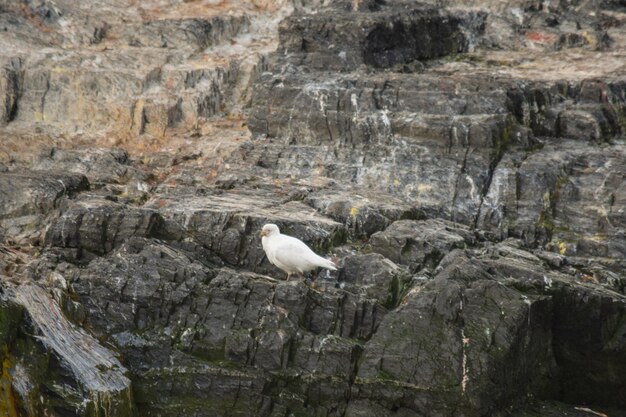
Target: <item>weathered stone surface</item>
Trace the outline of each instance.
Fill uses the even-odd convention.
[[[624,200],[622,162],[625,158],[623,144],[608,145],[604,148],[594,148],[574,142],[568,141],[561,144],[546,144],[541,152],[529,155],[526,159],[517,161],[512,158],[497,168],[494,174],[494,185],[482,209],[479,225],[487,229],[498,230],[502,233],[520,237],[533,244],[551,241],[551,245],[556,250],[573,254],[579,253],[594,256],[623,256],[624,214],[616,204]],[[568,147],[567,151],[563,150],[564,145]]]
[[[363,385],[405,386],[423,400],[412,404],[395,397],[392,390],[387,395],[392,407],[408,408],[418,415],[427,412],[437,415],[448,415],[450,404],[485,411],[496,409],[511,400],[508,395],[520,395],[519,388],[544,396],[559,395],[552,384],[557,374],[564,375],[558,379],[568,394],[560,394],[572,401],[568,393],[576,391],[577,401],[620,407],[621,385],[611,385],[611,376],[601,369],[612,366],[624,352],[624,348],[609,349],[615,334],[623,331],[612,315],[624,317],[625,296],[598,288],[587,288],[586,296],[569,277],[544,270],[537,259],[518,250],[503,245],[497,258],[492,250],[483,260],[471,260],[458,252],[449,255],[442,263],[445,267],[431,282],[410,292],[399,308],[386,316],[375,336],[366,344],[358,375]],[[575,342],[569,338],[586,331],[595,334],[605,326],[600,323],[612,323],[606,331],[606,336],[584,336],[603,348],[587,346],[581,348],[586,352],[593,352],[598,379],[592,383],[586,379],[582,358],[565,346]],[[577,309],[586,319],[563,318],[564,311],[570,311],[571,304],[584,299],[585,308],[579,305]],[[607,309],[594,309],[601,317],[583,312],[600,301],[615,307]],[[609,391],[580,393],[573,387],[600,386]]]
[[[307,205],[296,201],[279,204],[272,193],[262,192],[243,194],[226,192],[195,196],[186,195],[149,201],[146,206],[160,210],[165,220],[164,237],[175,240],[192,239],[218,254],[226,263],[259,272],[275,272],[279,270],[268,262],[262,249],[258,232],[265,223],[276,223],[283,233],[297,236],[318,251],[326,251],[329,247],[344,242],[345,232],[341,224],[319,215]]]
[[[280,42],[279,53],[301,54],[301,64],[317,69],[334,70],[352,69],[362,64],[377,68],[388,68],[409,63],[415,60],[424,60],[467,51],[472,37],[479,35],[486,16],[481,13],[448,13],[438,9],[403,1],[395,8],[386,8],[379,4],[368,7],[357,2],[350,6],[341,4],[315,14],[293,15],[283,22],[280,29]],[[322,27],[327,24],[333,25],[334,31],[325,33]],[[354,13],[355,8],[363,10],[363,13]]]
[[[114,203],[108,200],[90,199],[75,202],[59,217],[53,221],[46,233],[44,245],[82,250],[101,255],[106,253],[118,246],[132,236],[146,237],[156,235],[163,220],[157,212],[147,209],[140,209]]]
[[[439,1],[231,1],[137,2],[122,0],[0,2],[0,192],[0,280],[0,339],[7,348],[1,355],[0,401],[13,415],[260,416],[512,416],[624,414],[626,302],[624,188],[626,99],[624,13],[617,2]],[[338,272],[319,271],[290,281],[265,259],[257,231],[271,221],[341,266]],[[132,385],[132,399],[110,389],[111,401],[95,401],[86,388],[120,372]],[[46,294],[29,305],[40,319],[34,320],[12,300],[7,287]],[[78,335],[95,346],[62,362],[63,341]],[[102,367],[87,359],[107,345]],[[88,364],[77,374],[70,364]],[[57,318],[44,333],[46,319]]]
[[[441,220],[425,220],[421,221],[399,220],[383,231],[373,235],[371,239],[372,250],[385,256],[395,262],[409,266],[413,271],[423,267],[434,268],[445,255],[452,250],[476,243],[476,237],[471,230],[461,225]]]
[[[347,381],[352,377],[361,348],[357,339],[366,340],[375,331],[386,310],[373,301],[348,292],[330,287],[323,292],[315,291],[298,282],[278,282],[268,277],[207,266],[201,262],[192,260],[187,252],[148,240],[133,238],[105,258],[94,259],[83,269],[68,267],[63,271],[74,293],[86,308],[86,324],[101,337],[111,337],[124,353],[130,370],[137,378],[142,397],[154,394],[154,386],[161,371],[183,384],[209,379],[218,385],[221,376],[236,381],[249,379],[258,380],[258,370],[321,374]],[[249,410],[245,399],[237,400],[236,387],[228,388],[227,384],[221,391],[240,407]],[[177,405],[190,395],[183,390],[168,394]],[[253,382],[250,395],[261,398],[261,386]],[[240,372],[220,370],[224,362],[233,364]],[[180,368],[193,366],[203,369],[194,372]],[[148,400],[138,399],[139,404]]]
[[[2,218],[18,217],[33,214],[45,214],[58,206],[62,197],[86,190],[89,184],[84,176],[79,174],[69,174],[58,172],[47,172],[42,175],[29,172],[4,172],[0,176],[2,191],[2,197],[0,211]]]
[[[3,66],[0,69],[0,126],[4,125],[11,121],[15,118],[17,110],[17,104],[19,96],[20,86],[20,79],[19,70],[22,62],[18,59],[11,59],[6,62],[1,58],[0,63]]]
[[[397,195],[430,217],[442,217],[503,232],[503,236],[522,236],[536,244],[543,244],[552,239],[552,232],[545,229],[543,204],[536,204],[537,198],[551,191],[553,184],[550,159],[555,162],[576,159],[582,146],[572,149],[570,141],[545,140],[545,136],[585,139],[587,152],[598,152],[603,160],[624,155],[620,143],[611,143],[610,148],[598,147],[595,143],[610,141],[624,133],[624,83],[622,78],[612,75],[605,80],[577,77],[570,81],[526,79],[517,71],[502,70],[495,77],[480,65],[458,68],[436,61],[431,64],[433,70],[379,72],[346,63],[340,72],[329,72],[308,63],[307,59],[324,62],[326,50],[320,46],[306,51],[290,39],[310,39],[308,44],[320,45],[326,34],[325,13],[299,20],[284,30],[285,40],[296,53],[273,55],[275,68],[303,68],[307,71],[278,71],[261,74],[260,84],[266,89],[255,91],[249,127],[255,136],[266,140],[246,149],[246,159],[253,159],[280,175],[296,171],[308,175],[318,174]],[[359,3],[351,21],[374,19],[391,8],[381,4],[372,7]],[[521,14],[533,26],[542,26],[531,8],[514,9],[512,3],[506,13]],[[353,31],[344,42],[328,42],[337,50],[363,35]],[[570,22],[572,11],[565,6],[556,13],[563,22]],[[542,158],[542,165],[526,169],[525,161]],[[336,11],[331,20],[341,19],[345,10]],[[619,195],[619,188],[612,184],[609,193]],[[336,23],[339,34],[346,28]],[[334,59],[332,64],[340,66],[342,61]],[[595,215],[595,222],[601,222],[601,216]],[[596,233],[587,231],[588,238]],[[502,195],[505,188],[510,194]]]
[[[131,165],[128,153],[122,149],[109,149],[105,148],[80,150],[53,149],[42,153],[31,169],[37,171],[58,171],[75,173],[85,175],[93,188],[105,184],[123,184],[132,179],[139,180],[145,179],[146,175]]]
[[[210,19],[194,18],[149,20],[137,26],[124,25],[122,35],[129,46],[140,47],[171,48],[187,48],[192,47],[200,51],[209,46],[233,37],[246,28],[249,22],[246,16],[216,16]]]
[[[381,255],[376,253],[369,254],[350,255],[343,258],[342,270],[338,280],[342,286],[350,291],[363,293],[367,296],[375,299],[388,307],[395,307],[399,302],[405,288],[408,284],[409,279],[408,272],[398,266],[388,259]]]
[[[355,238],[366,238],[376,232],[384,230],[393,221],[401,219],[416,219],[424,216],[413,207],[402,200],[390,195],[382,197],[378,195],[370,195],[366,192],[359,193],[333,192],[314,192],[306,196],[304,201],[324,215],[344,224],[350,235]]]
[[[22,171],[0,172],[0,241],[19,240],[25,235],[35,235],[34,240],[40,240],[41,228],[45,225],[47,216],[60,207],[61,203],[68,197],[74,196],[77,192],[86,190],[90,185],[84,175],[58,172],[47,172],[43,174]]]

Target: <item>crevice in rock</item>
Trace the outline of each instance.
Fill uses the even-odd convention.
[[[486,196],[490,189],[493,179],[494,174],[505,152],[510,147],[512,130],[514,126],[514,122],[511,117],[507,117],[500,131],[494,147],[494,156],[493,156],[488,169],[487,177],[485,183],[480,192],[480,200],[472,226],[473,229],[477,229],[482,207]]]
[[[48,72],[46,73],[45,74],[45,88],[43,92],[41,97],[40,108],[41,119],[45,121],[45,103],[46,97],[50,89],[50,73]]]
[[[474,149],[468,144],[464,154],[460,169],[455,183],[454,192],[452,199],[452,204],[450,208],[452,215],[452,221],[458,221],[455,217],[454,209],[456,206],[459,190],[460,184],[462,179],[465,174],[468,157]],[[488,193],[488,189],[481,197],[481,199],[485,197]],[[480,207],[478,210],[477,220],[480,216]]]

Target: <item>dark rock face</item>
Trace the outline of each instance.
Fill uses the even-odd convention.
[[[394,7],[371,7],[363,13],[356,14],[349,8],[344,9],[340,6],[321,11],[315,14],[292,16],[281,24],[279,52],[300,55],[303,60],[300,64],[311,65],[316,69],[335,70],[343,70],[354,69],[362,64],[378,69],[390,68],[407,64],[416,60],[425,60],[467,51],[470,41],[469,37],[478,35],[480,33],[466,33],[466,29],[474,30],[478,32],[482,29],[486,15],[482,13],[465,13],[454,14],[438,9],[421,6],[417,7],[411,2],[400,2]],[[322,28],[326,25],[333,26],[334,30],[325,32]]]
[[[625,404],[623,395],[626,391],[623,380],[616,376],[624,371],[624,333],[626,329],[623,323],[618,322],[624,315],[624,302],[611,293],[595,293],[567,288],[554,296],[556,318],[561,325],[556,329],[555,340],[555,357],[564,369],[563,399],[568,402],[585,401],[601,402],[624,410]],[[601,327],[596,325],[602,323]]]
[[[130,166],[130,160],[127,152],[121,149],[91,149],[87,151],[81,150],[74,150],[52,149],[51,151],[40,155],[38,161],[33,165],[33,169],[37,171],[45,171],[49,170],[79,173],[85,175],[88,179],[91,186],[96,187],[105,184],[115,184],[124,183],[134,176],[140,176],[136,169]]]
[[[36,235],[38,240],[41,233],[41,227],[45,224],[45,220],[53,211],[59,207],[64,197],[73,195],[88,188],[89,184],[84,175],[58,172],[47,172],[42,175],[32,172],[14,171],[10,172],[0,173],[0,188],[2,192],[0,196],[0,236],[4,240],[19,240],[26,235]]]
[[[4,125],[11,121],[15,118],[17,110],[17,104],[20,88],[19,68],[22,63],[18,60],[10,60],[7,62],[2,61],[3,67],[0,71],[0,99],[2,100],[0,103],[0,125]]]
[[[101,255],[106,253],[133,236],[145,237],[154,235],[160,224],[163,220],[157,212],[144,209],[134,209],[126,206],[114,204],[108,201],[89,200],[78,202],[73,206],[66,209],[64,213],[51,224],[45,236],[45,244],[57,247],[79,249]]]
[[[626,413],[626,148],[625,15],[617,2],[426,1],[382,0],[130,3],[125,0],[0,2],[0,252],[0,409],[10,416],[362,416],[618,416]],[[322,270],[289,280],[265,258],[258,232],[269,222],[337,263],[339,271]]]
[[[362,254],[358,255],[349,255],[343,258],[342,272],[339,278],[340,283],[350,291],[359,291],[366,294],[370,298],[376,299],[380,303],[388,307],[394,307],[398,305],[404,289],[408,286],[407,271],[395,264],[391,261],[383,256],[378,254]]]
[[[298,369],[348,381],[353,375],[356,361],[362,348],[359,340],[369,339],[387,310],[374,301],[360,295],[329,288],[327,292],[317,292],[298,282],[280,282],[268,277],[208,266],[186,251],[144,239],[134,238],[104,258],[96,259],[83,269],[71,268],[64,272],[85,307],[89,325],[99,336],[109,338],[118,346],[131,365],[130,369],[138,378],[142,393],[137,406],[174,415],[184,404],[186,412],[207,415],[220,411],[223,403],[236,403],[237,415],[253,413],[266,402],[271,402],[263,387],[272,384],[262,372],[278,372],[273,379],[276,383]],[[209,399],[194,406],[189,400],[211,386],[216,388]],[[174,394],[161,382],[167,376],[188,388],[177,387]],[[174,403],[160,405],[154,402],[162,389]],[[250,392],[240,397],[240,384],[248,387]]]
[[[415,271],[425,267],[435,268],[446,254],[456,248],[463,248],[476,243],[476,238],[470,230],[464,226],[439,220],[412,221],[408,220],[395,222],[385,230],[372,235],[370,242],[373,250],[393,261],[408,265]]]
[[[165,220],[162,236],[167,239],[179,240],[191,237],[220,256],[224,262],[232,266],[239,266],[254,271],[261,272],[278,271],[267,260],[260,244],[258,232],[265,223],[276,223],[284,233],[298,236],[313,248],[323,250],[341,243],[345,238],[344,229],[341,224],[322,216],[305,204],[295,201],[291,201],[276,207],[271,195],[261,192],[242,196],[236,193],[223,193],[209,194],[202,198],[192,195],[173,196],[169,198],[148,202],[147,207],[160,208]]]
[[[512,399],[530,392],[543,396],[550,388],[547,380],[555,370],[551,341],[552,335],[551,315],[552,303],[549,297],[524,293],[503,285],[498,278],[485,272],[485,267],[459,254],[452,263],[426,285],[409,293],[395,314],[387,316],[376,335],[366,346],[358,375],[366,387],[371,384],[384,385],[397,381],[414,388],[417,401],[412,404],[402,401],[396,402],[396,407],[407,408],[420,415],[430,412],[436,415],[445,415],[457,407],[474,409],[487,415]]]

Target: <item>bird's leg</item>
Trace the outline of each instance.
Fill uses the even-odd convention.
[[[292,273],[287,273],[287,276],[286,281],[289,281],[291,274]]]
[[[305,282],[310,288],[315,289],[317,288],[315,277],[311,278],[310,279],[310,274],[309,276],[305,276],[303,273],[303,275],[305,278]]]

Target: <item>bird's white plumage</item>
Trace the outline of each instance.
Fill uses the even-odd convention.
[[[273,224],[266,224],[263,228],[261,233],[262,237],[262,246],[270,262],[287,273],[288,277],[294,273],[303,273],[321,267],[336,271],[336,267],[333,262],[322,257],[316,254],[303,242],[297,238],[281,234],[277,226]]]

